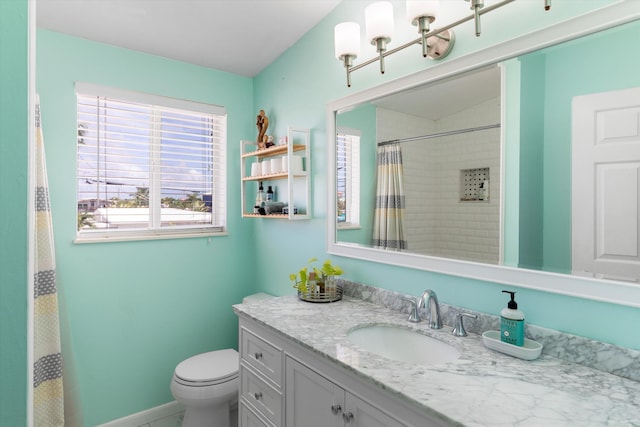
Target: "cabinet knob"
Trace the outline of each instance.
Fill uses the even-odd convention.
[[[254,393],[254,396],[256,400],[261,400],[263,395],[262,394],[261,392],[258,392]]]
[[[263,356],[261,352],[256,352],[254,355],[255,359],[257,360],[262,359]]]
[[[343,413],[342,416],[345,423],[349,423],[353,420],[354,416],[352,412],[345,412],[347,413]]]
[[[336,404],[331,406],[331,410],[334,415],[336,415],[341,412],[342,409],[340,405],[338,404]]]

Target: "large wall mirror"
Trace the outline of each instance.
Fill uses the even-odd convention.
[[[333,102],[328,107],[329,137],[330,190],[328,217],[328,250],[334,254],[463,276],[640,307],[640,270],[639,263],[625,271],[618,266],[639,261],[640,224],[637,218],[615,218],[621,206],[634,204],[638,212],[638,179],[627,179],[624,201],[606,203],[615,219],[607,227],[616,229],[603,246],[595,240],[590,251],[611,252],[600,258],[613,258],[605,272],[586,272],[577,267],[575,248],[586,246],[575,242],[585,224],[581,210],[573,207],[573,196],[583,189],[572,178],[575,151],[572,146],[574,103],[583,102],[582,96],[640,87],[640,58],[629,49],[640,36],[639,13],[628,0],[559,25],[462,58],[454,59],[427,70]],[[632,92],[623,112],[604,125],[615,142],[640,141],[640,98]],[[621,178],[639,176],[637,166],[609,174],[608,188],[619,187]],[[394,220],[399,216],[397,208],[402,208],[402,222]],[[596,182],[592,191],[603,192]],[[584,127],[596,129],[593,123],[584,123]],[[620,125],[620,116],[629,121]],[[621,241],[621,235],[633,236]]]

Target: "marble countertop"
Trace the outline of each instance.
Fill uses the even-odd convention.
[[[466,337],[451,336],[451,327],[446,326],[441,330],[430,330],[425,322],[414,324],[407,322],[407,315],[378,305],[346,297],[341,301],[329,304],[313,304],[300,301],[294,296],[285,296],[261,302],[235,305],[234,310],[276,331],[307,348],[345,367],[359,376],[442,418],[450,420],[452,424],[473,426],[640,426],[640,383],[543,354],[540,358],[532,361],[525,361],[490,350],[483,345],[481,336],[471,333]],[[436,365],[417,365],[392,361],[365,351],[348,341],[346,334],[351,328],[368,324],[392,324],[420,331],[454,346],[461,352],[461,357],[455,361]]]

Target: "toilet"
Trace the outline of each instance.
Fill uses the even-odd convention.
[[[179,363],[175,368],[170,388],[172,394],[176,401],[184,406],[185,410],[182,427],[230,427],[231,411],[237,402],[239,390],[239,353],[233,349],[223,349],[195,355]],[[273,297],[263,293],[258,293],[244,298],[242,303],[250,303]]]
[[[225,349],[200,354],[187,359],[179,363],[175,369],[171,385],[171,391],[176,401],[183,405],[185,409],[182,427],[230,427],[230,410],[231,404],[237,401],[239,386],[239,355],[235,349]]]

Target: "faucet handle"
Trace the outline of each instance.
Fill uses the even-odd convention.
[[[468,335],[464,327],[463,318],[468,317],[475,319],[478,317],[477,315],[464,312],[461,312],[456,315],[455,325],[451,333],[456,336],[463,337]]]
[[[405,298],[403,297],[402,299],[411,303],[412,304],[410,313],[408,319],[409,322],[415,323],[419,323],[421,320],[418,310],[418,302],[416,299],[410,298]]]

